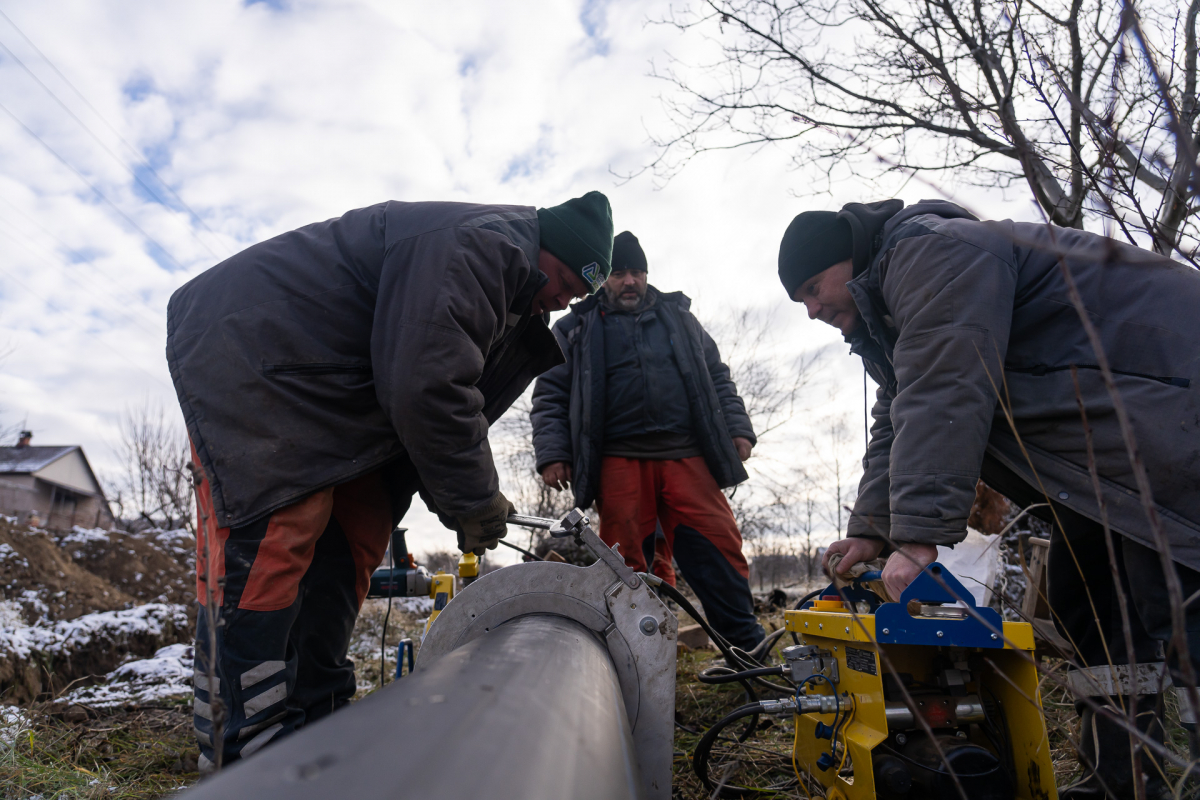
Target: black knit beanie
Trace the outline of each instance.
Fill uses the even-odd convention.
[[[647,258],[636,236],[628,230],[617,235],[614,239],[612,253],[612,271],[625,270],[637,270],[648,272]]]
[[[794,297],[796,290],[814,276],[834,265],[852,258],[853,254],[853,244],[851,226],[834,211],[808,211],[797,215],[788,227],[781,241],[778,264],[779,277],[790,298]]]

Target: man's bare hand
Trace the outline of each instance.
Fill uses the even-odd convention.
[[[898,599],[904,591],[928,564],[936,561],[938,553],[935,545],[908,542],[900,545],[896,551],[890,555],[882,574],[884,583],[891,596]]]
[[[732,437],[736,449],[740,459],[743,462],[747,461],[751,455],[753,447],[752,443],[747,439],[743,437]]]
[[[853,566],[858,563],[870,561],[877,557],[885,546],[885,541],[878,539],[855,537],[851,537],[833,542],[827,549],[824,555],[822,567],[829,574],[828,562],[831,556],[838,553],[843,554],[843,558],[839,565],[838,573],[843,575]]]
[[[561,491],[570,487],[570,483],[572,476],[572,470],[570,465],[565,462],[556,462],[548,465],[541,471],[541,476],[545,484],[558,491]]]

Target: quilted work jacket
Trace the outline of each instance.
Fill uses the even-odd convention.
[[[576,506],[587,509],[596,498],[604,446],[605,367],[603,325],[598,294],[577,303],[554,326],[553,331],[566,357],[565,363],[546,372],[534,386],[532,418],[537,470],[556,462],[571,463]],[[655,315],[667,328],[685,386],[695,434],[710,472],[721,489],[736,485],[748,477],[731,439],[735,436],[757,441],[743,402],[716,345],[690,311],[690,299],[680,292],[662,293],[649,286],[656,295]]]
[[[1154,546],[1110,396],[1080,318],[1070,300],[1059,262],[1067,265],[1114,372],[1116,386],[1132,418],[1138,446],[1152,485],[1153,500],[1177,561],[1200,569],[1200,272],[1154,253],[1087,232],[1013,221],[979,221],[950,202],[923,201],[894,214],[881,229],[869,267],[848,284],[863,320],[849,340],[878,383],[871,436],[849,535],[888,534],[893,541],[953,544],[963,539],[985,450],[1052,498],[1098,522],[1099,502],[1089,477],[1087,443],[1078,403],[1086,409],[1106,509],[1112,528],[1148,546]],[[1078,396],[1071,372],[1078,373]]]

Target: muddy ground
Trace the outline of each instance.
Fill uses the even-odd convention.
[[[194,541],[183,531],[131,533],[79,530],[56,534],[30,530],[0,518],[0,768],[0,799],[159,798],[196,781],[197,749],[191,732],[190,689]],[[737,685],[716,687],[698,682],[697,672],[723,662],[716,650],[700,649],[680,653],[677,675],[674,797],[692,800],[713,795],[695,775],[691,757],[701,733],[745,700]],[[358,699],[395,680],[397,642],[407,637],[418,643],[432,601],[421,599],[367,601],[355,628],[349,653],[356,663]],[[714,751],[712,769],[733,784],[775,789],[763,796],[806,797],[794,778],[790,758],[793,730],[790,718],[766,720],[746,743],[721,742]],[[1059,785],[1069,784],[1080,770],[1070,743],[1079,733],[1070,698],[1047,682],[1043,696]],[[996,605],[1011,608],[1025,589],[1015,559],[1015,529],[998,544],[1009,567]],[[781,596],[761,595],[758,613],[768,631],[782,626]],[[1172,700],[1168,709],[1172,747],[1182,754],[1187,749]],[[980,527],[1003,527],[1007,513],[1001,506]],[[815,586],[791,586],[783,603],[789,604]],[[680,611],[681,626],[692,621]]]

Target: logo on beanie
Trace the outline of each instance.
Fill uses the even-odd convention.
[[[603,284],[604,280],[598,263],[593,262],[581,268],[581,275],[590,285],[593,293],[598,291]]]

